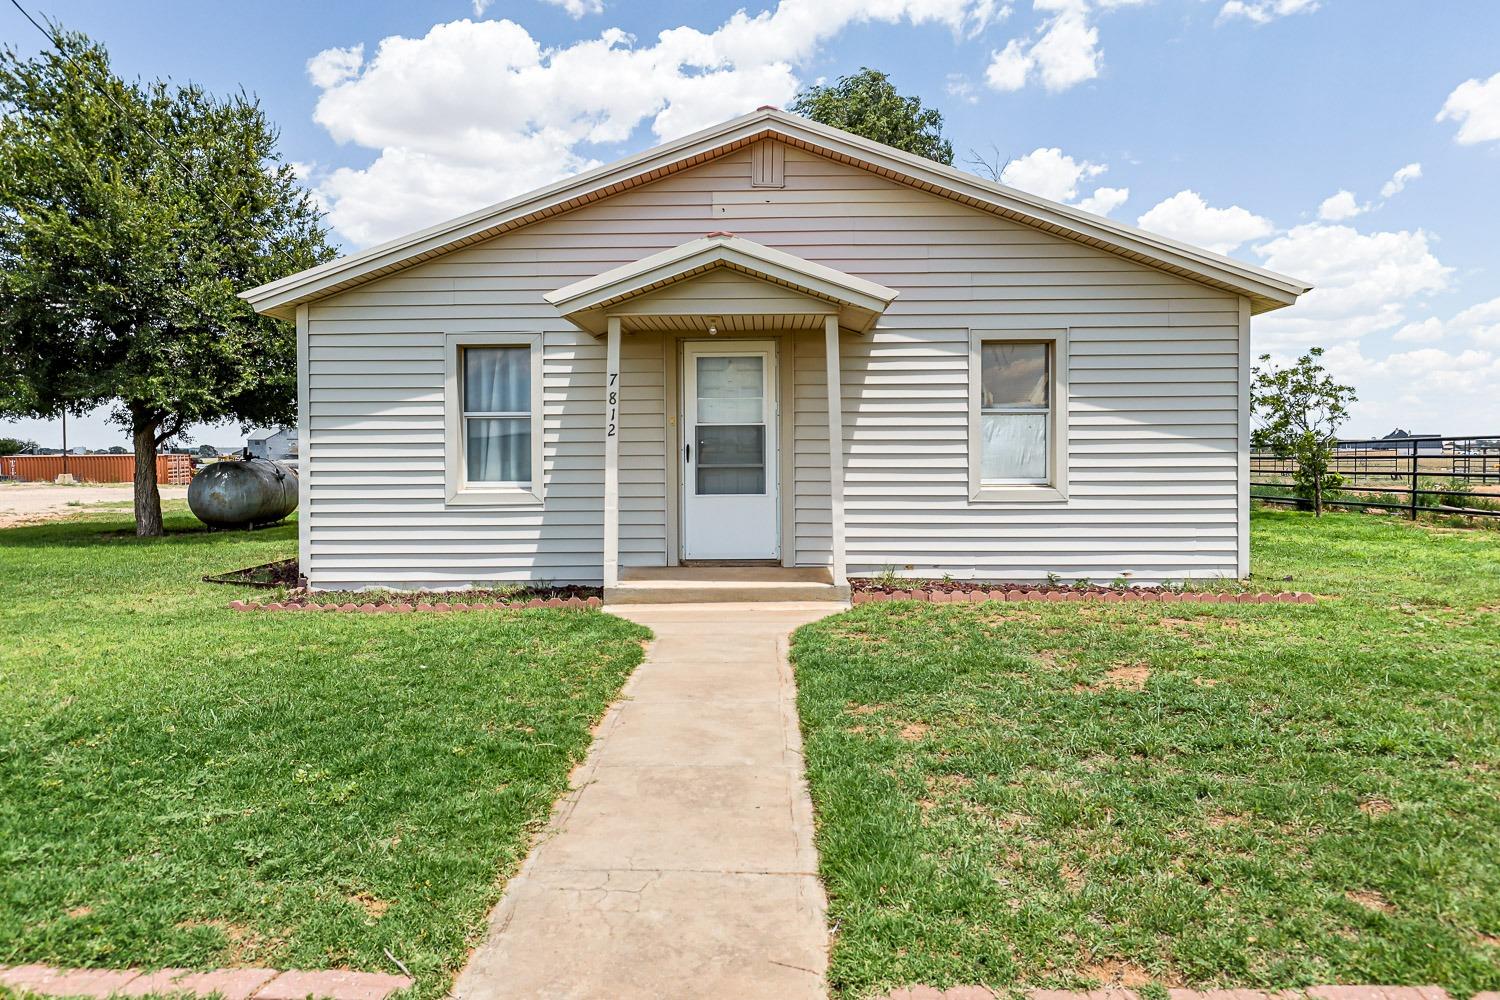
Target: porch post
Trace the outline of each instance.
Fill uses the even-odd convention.
[[[606,348],[605,445],[604,468],[603,526],[603,585],[607,588],[617,586],[619,579],[619,391],[621,320],[611,315],[607,320]]]
[[[831,534],[831,571],[834,584],[841,586],[847,583],[842,420],[839,324],[837,314],[825,317],[825,339],[829,456]]]

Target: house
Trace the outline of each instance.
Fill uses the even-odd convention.
[[[297,457],[298,428],[261,428],[254,430],[247,436],[246,449],[250,457],[268,459],[278,461]]]
[[[242,293],[261,312],[295,322],[298,340],[302,571],[314,588],[448,588],[489,581],[601,582],[616,597],[654,581],[734,574],[724,561],[782,568],[760,576],[841,588],[849,576],[893,571],[910,576],[1019,581],[1046,577],[1151,580],[1245,576],[1248,570],[1249,338],[1252,316],[1295,303],[1305,283],[1009,188],[782,111],[767,108],[497,205]]]
[[[1442,456],[1445,452],[1444,441],[1440,434],[1419,434],[1397,428],[1382,438],[1382,442],[1389,442],[1389,445],[1406,454],[1415,453],[1422,456]]]

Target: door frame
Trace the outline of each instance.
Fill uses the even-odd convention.
[[[677,377],[679,381],[678,431],[675,453],[679,484],[679,553],[685,558],[690,484],[684,456],[688,424],[685,411],[690,402],[687,391],[687,363],[690,347],[697,345],[712,346],[715,350],[703,353],[764,353],[768,355],[763,378],[774,403],[764,417],[764,424],[773,438],[772,447],[768,447],[764,462],[769,486],[775,490],[770,502],[773,518],[772,537],[776,553],[765,557],[743,560],[748,562],[781,561],[785,553],[782,526],[782,461],[780,337],[749,334],[738,337],[685,337],[681,342]]]
[[[767,416],[775,429],[775,454],[767,457],[768,472],[774,471],[777,483],[776,509],[778,562],[787,568],[796,565],[792,531],[795,508],[794,483],[794,442],[796,403],[794,377],[794,335],[779,331],[748,331],[742,335],[720,334],[712,339],[696,332],[664,332],[663,343],[668,429],[665,439],[667,483],[667,566],[681,566],[684,560],[688,484],[684,466],[687,346],[695,342],[769,344],[772,355],[771,375],[776,381],[774,413]]]

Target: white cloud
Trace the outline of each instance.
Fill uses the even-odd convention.
[[[1500,348],[1500,297],[1465,308],[1445,323],[1434,316],[1419,322],[1410,323],[1398,330],[1391,338],[1398,342],[1433,343],[1449,337],[1466,337],[1482,347]]]
[[[1349,226],[1307,223],[1254,248],[1266,267],[1311,282],[1315,287],[1293,307],[1260,318],[1255,329],[1259,346],[1292,350],[1360,339],[1367,335],[1401,327],[1407,322],[1406,310],[1431,294],[1446,289],[1452,269],[1443,265],[1432,252],[1427,234],[1421,230],[1363,233]]]
[[[1088,197],[1081,200],[1077,203],[1078,207],[1086,211],[1101,215],[1107,215],[1127,201],[1129,196],[1129,188],[1099,187]]]
[[[1479,344],[1500,349],[1500,297],[1467,308],[1455,316],[1451,324],[1454,329],[1467,335]]]
[[[972,83],[962,73],[949,73],[945,81],[945,92],[952,97],[970,104],[977,103],[978,96]]]
[[[1410,181],[1422,178],[1422,166],[1418,161],[1399,168],[1383,186],[1380,193],[1382,198],[1388,199],[1402,192]]]
[[[1098,11],[1140,5],[1148,0],[1033,0],[1033,10],[1046,15],[1036,32],[1028,37],[1011,39],[1003,49],[992,53],[985,80],[992,88],[1003,91],[1021,90],[1034,77],[1047,91],[1060,92],[1099,76],[1103,53],[1099,46],[1099,33],[1090,16]]]
[[[1129,190],[1125,188],[1100,187],[1084,200],[1078,201],[1080,184],[1105,172],[1106,166],[1085,161],[1080,162],[1055,147],[1042,147],[1007,163],[1001,173],[1001,183],[1059,202],[1076,204],[1085,210],[1099,214],[1107,214],[1128,199]]]
[[[363,45],[359,44],[346,48],[331,48],[320,52],[307,61],[306,68],[310,80],[317,87],[324,90],[338,85],[358,74],[363,62]]]
[[[1420,322],[1408,323],[1391,336],[1394,341],[1400,342],[1431,343],[1442,339],[1445,333],[1445,327],[1441,320],[1434,317],[1430,317]]]
[[[596,15],[602,13],[604,9],[603,0],[544,0],[544,2],[560,7],[573,19],[580,19],[586,15]],[[475,0],[476,9],[481,1],[487,5],[493,0]]]
[[[1087,162],[1080,162],[1054,148],[1039,148],[1024,156],[1012,160],[1005,165],[1000,178],[1001,182],[1054,201],[1067,202],[1077,197],[1079,181],[1105,172],[1105,166]]]
[[[959,36],[1004,13],[992,0],[781,0],[777,7],[753,15],[741,10],[711,32],[682,27],[665,30],[645,45],[617,27],[558,47],[545,47],[511,20],[459,21],[433,26],[424,37],[385,37],[368,60],[361,46],[329,49],[308,60],[309,79],[322,91],[313,117],[335,140],[379,151],[367,168],[342,168],[326,176],[319,188],[336,230],[357,246],[379,241],[482,206],[594,165],[607,151],[598,148],[624,142],[644,125],[661,141],[722,121],[764,104],[785,105],[801,85],[796,68],[811,60],[822,44],[852,24],[872,22],[942,25]]]
[[[1138,225],[1145,229],[1217,252],[1227,254],[1248,241],[1268,236],[1275,228],[1269,220],[1238,206],[1220,209],[1208,206],[1196,191],[1184,190],[1161,202],[1139,217]]]
[[[1334,377],[1355,387],[1360,399],[1351,409],[1353,419],[1345,436],[1385,434],[1397,426],[1423,433],[1435,432],[1450,435],[1493,433],[1493,387],[1500,378],[1500,357],[1491,351],[1469,349],[1453,351],[1432,347],[1393,352],[1382,358],[1367,357],[1356,344],[1340,344],[1329,348],[1323,360]]]
[[[1328,221],[1340,221],[1355,217],[1368,210],[1369,204],[1360,205],[1353,193],[1347,190],[1341,190],[1322,202],[1319,209],[1319,218]]]
[[[1320,5],[1319,0],[1228,0],[1221,9],[1218,16],[1220,21],[1243,18],[1255,24],[1265,24],[1285,16],[1316,11]]]
[[[1436,119],[1440,122],[1450,120],[1460,123],[1455,138],[1457,142],[1464,145],[1500,140],[1500,71],[1482,82],[1476,78],[1467,80],[1450,93]]]

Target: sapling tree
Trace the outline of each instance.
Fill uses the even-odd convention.
[[[233,420],[245,425],[290,421],[295,407],[295,336],[285,323],[257,315],[236,293],[331,258],[320,213],[277,150],[277,135],[256,100],[243,94],[220,99],[191,84],[127,82],[113,73],[105,49],[87,38],[52,27],[52,47],[27,58],[10,47],[0,52],[0,416],[52,417],[112,405],[112,419],[131,434],[135,456],[136,534],[153,537],[163,532],[154,454],[191,424]]]
[[[1252,412],[1258,424],[1252,432],[1252,445],[1294,461],[1294,490],[1296,495],[1312,502],[1315,516],[1322,516],[1324,493],[1337,487],[1343,480],[1330,468],[1337,444],[1336,431],[1348,419],[1348,406],[1357,399],[1353,387],[1337,383],[1319,361],[1325,350],[1314,347],[1288,367],[1274,366],[1270,355],[1262,355],[1254,368],[1251,395]]]

